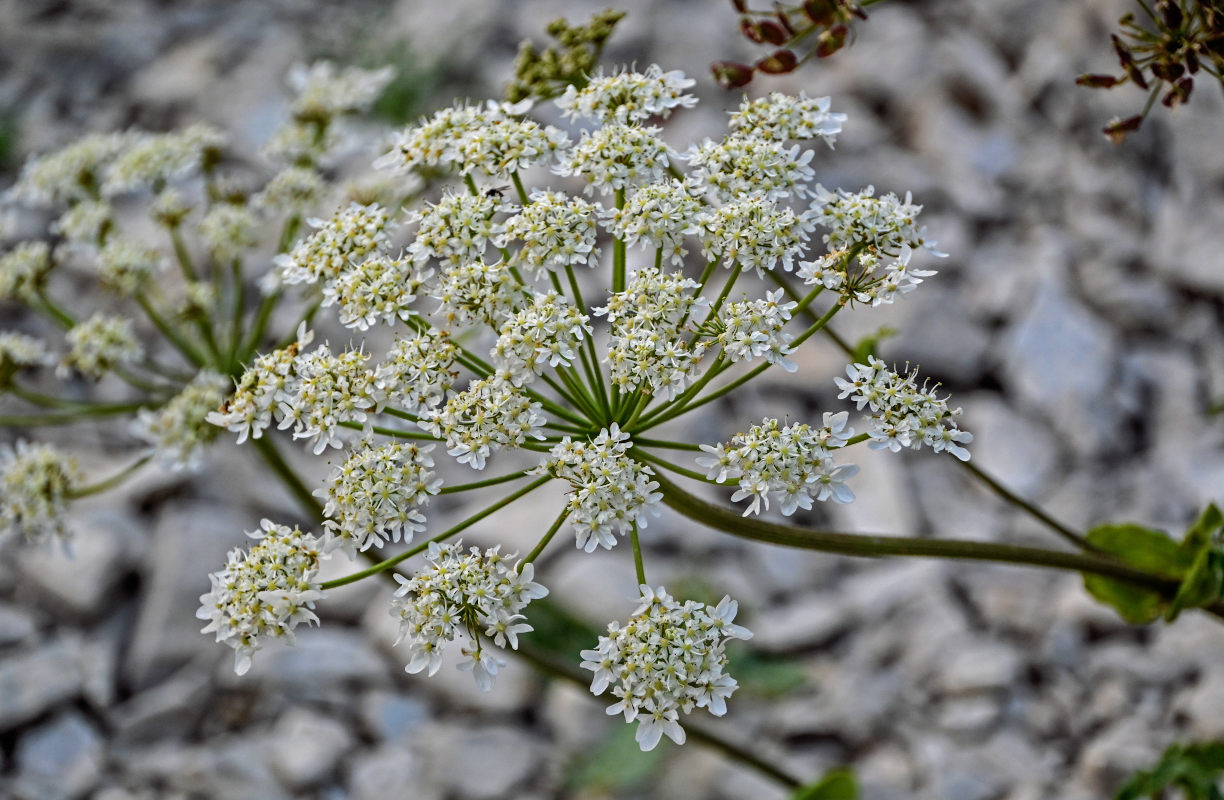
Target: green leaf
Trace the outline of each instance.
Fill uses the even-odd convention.
[[[853,773],[846,769],[835,769],[825,774],[821,780],[816,783],[797,789],[791,796],[790,800],[856,800],[858,793],[857,783]]]
[[[767,697],[781,697],[807,684],[807,673],[794,659],[764,655],[747,648],[734,647],[728,650],[728,659],[727,672],[736,676],[737,681],[743,691]]]
[[[1106,524],[1090,530],[1086,536],[1088,542],[1132,566],[1178,581],[1192,568],[1195,559],[1164,532],[1132,524]],[[1170,609],[1170,603],[1160,593],[1137,587],[1129,583],[1094,575],[1084,575],[1084,587],[1095,599],[1114,608],[1125,621],[1134,624],[1149,624],[1162,616]]]
[[[1207,606],[1219,600],[1224,586],[1224,556],[1213,547],[1213,539],[1216,533],[1224,524],[1224,515],[1215,504],[1209,504],[1190,527],[1183,538],[1181,548],[1193,561],[1165,615],[1166,621],[1172,621],[1183,609]]]
[[[1164,753],[1159,763],[1150,770],[1137,772],[1117,793],[1116,800],[1139,800],[1143,798],[1157,799],[1165,797],[1168,789],[1180,788],[1186,800],[1224,800],[1224,796],[1218,788],[1220,780],[1224,773],[1224,742],[1213,742],[1171,745]]]
[[[659,747],[647,752],[642,752],[635,738],[636,725],[619,724],[613,731],[594,751],[582,757],[570,767],[567,784],[570,791],[589,790],[604,793],[618,793],[647,785],[662,767],[665,755],[669,748]]]
[[[1224,527],[1224,513],[1213,503],[1209,503],[1185,534],[1182,544],[1183,549],[1188,549],[1195,552],[1211,544],[1212,535]]]
[[[851,356],[852,363],[867,363],[868,358],[876,354],[880,342],[885,339],[896,335],[899,331],[895,328],[887,326],[882,327],[858,340],[855,344]]]

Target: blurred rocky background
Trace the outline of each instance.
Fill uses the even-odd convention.
[[[1132,0],[936,0],[875,6],[855,45],[832,59],[750,88],[833,95],[834,109],[851,115],[835,151],[817,154],[818,179],[826,185],[913,193],[948,258],[937,275],[899,305],[838,318],[841,335],[853,339],[888,324],[902,331],[881,346],[886,359],[919,364],[963,405],[975,463],[1074,527],[1127,519],[1180,531],[1206,500],[1224,500],[1223,422],[1208,411],[1224,397],[1224,157],[1224,102],[1207,82],[1176,115],[1160,109],[1121,147],[1098,132],[1109,118],[1136,112],[1141,92],[1091,92],[1072,85],[1077,73],[1113,69],[1107,33]],[[42,800],[261,799],[785,798],[783,788],[695,743],[637,754],[630,727],[601,713],[606,702],[514,662],[488,695],[448,665],[432,680],[404,674],[382,583],[338,589],[296,648],[261,651],[250,674],[236,680],[230,651],[198,633],[194,612],[210,572],[262,517],[297,519],[291,497],[263,479],[250,454],[221,445],[200,475],[155,474],[73,508],[77,558],[9,549],[0,555],[0,796]],[[644,536],[652,581],[740,599],[744,623],[758,634],[731,670],[743,684],[723,721],[698,720],[806,777],[841,764],[859,772],[865,800],[1086,800],[1110,796],[1123,778],[1177,739],[1224,737],[1224,627],[1193,614],[1168,627],[1130,628],[1086,597],[1076,576],[980,565],[843,559],[746,544],[666,516]],[[395,64],[403,75],[379,113],[399,124],[460,97],[498,96],[520,38],[536,37],[554,16],[583,20],[605,4],[554,0],[311,3],[294,0],[0,0],[0,188],[9,183],[23,159],[87,132],[136,126],[158,130],[201,119],[227,127],[251,158],[285,111],[283,77],[291,63],[325,56],[350,64]],[[946,456],[859,455],[858,502],[806,517],[844,529],[1057,544],[1050,534],[991,495]],[[632,0],[604,60],[681,69],[698,79],[702,106],[674,117],[667,136],[676,144],[719,133],[734,102],[708,79],[711,60],[752,57],[728,3],[703,0]],[[721,440],[765,415],[803,417],[839,407],[831,379],[844,357],[824,341],[812,344],[795,379],[763,383],[679,434],[703,441]],[[558,547],[540,567],[558,605],[596,629],[632,610],[633,572],[627,549],[588,555]],[[74,448],[86,465],[123,463],[123,435],[84,428],[35,433]],[[475,531],[472,541],[534,542],[543,518],[531,507],[510,509]],[[323,459],[300,458],[307,475],[322,476]],[[567,641],[561,620],[541,640]],[[439,520],[463,510],[439,504]]]

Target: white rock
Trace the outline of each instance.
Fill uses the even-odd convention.
[[[16,788],[19,795],[42,800],[67,800],[81,796],[95,784],[101,775],[104,756],[103,742],[99,734],[82,715],[74,711],[68,711],[22,737],[18,745],[16,758],[18,770]]]
[[[271,768],[289,789],[301,790],[326,778],[345,757],[354,744],[354,737],[339,721],[309,709],[297,707],[286,711],[278,720],[275,727],[266,740],[266,757]]]
[[[80,639],[64,637],[28,652],[12,655],[0,660],[0,731],[7,730],[31,719],[78,694],[82,688],[84,664]]]

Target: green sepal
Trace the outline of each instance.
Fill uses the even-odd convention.
[[[846,769],[835,769],[825,774],[818,782],[799,788],[791,795],[790,800],[856,800],[858,796],[858,786],[853,773]]]
[[[1194,559],[1163,531],[1146,528],[1133,524],[1106,524],[1090,530],[1085,536],[1089,543],[1134,567],[1177,581],[1192,567]],[[1126,582],[1095,575],[1084,575],[1084,584],[1087,591],[1098,601],[1113,607],[1126,622],[1133,624],[1148,624],[1162,617],[1170,607],[1170,602],[1158,592],[1138,587]]]

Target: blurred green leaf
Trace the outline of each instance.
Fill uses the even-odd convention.
[[[1165,532],[1132,524],[1107,524],[1094,528],[1086,534],[1088,542],[1133,566],[1178,581],[1193,566],[1193,559]],[[1128,622],[1134,624],[1147,624],[1160,618],[1170,607],[1169,601],[1157,592],[1140,588],[1128,583],[1095,575],[1084,575],[1084,584],[1087,591],[1098,601],[1111,606]]]
[[[621,724],[617,726],[596,750],[578,759],[571,767],[567,783],[569,790],[601,790],[609,793],[627,790],[646,785],[658,772],[661,767],[668,747],[660,746],[648,752],[642,752],[635,738],[636,725]]]
[[[845,769],[838,769],[828,772],[819,782],[797,789],[790,800],[856,800],[858,793],[857,783],[853,773]]]
[[[882,327],[858,340],[854,345],[851,357],[853,363],[867,363],[868,357],[877,355],[878,348],[881,341],[896,335],[899,331],[895,328],[887,326]]]
[[[806,673],[793,659],[768,656],[753,651],[746,647],[730,647],[728,651],[727,672],[735,676],[741,688],[747,692],[767,697],[778,697],[789,693],[805,685],[807,681]]]
[[[577,666],[579,651],[596,647],[601,632],[582,619],[569,612],[560,604],[548,597],[532,601],[530,622],[534,630],[528,635],[531,646],[557,659]]]
[[[1151,770],[1137,772],[1117,793],[1116,800],[1139,800],[1145,798],[1156,800],[1166,797],[1167,790],[1174,788],[1181,789],[1186,800],[1224,800],[1219,787],[1221,779],[1224,775],[1224,742],[1215,742],[1172,745],[1165,751],[1159,763]]]

